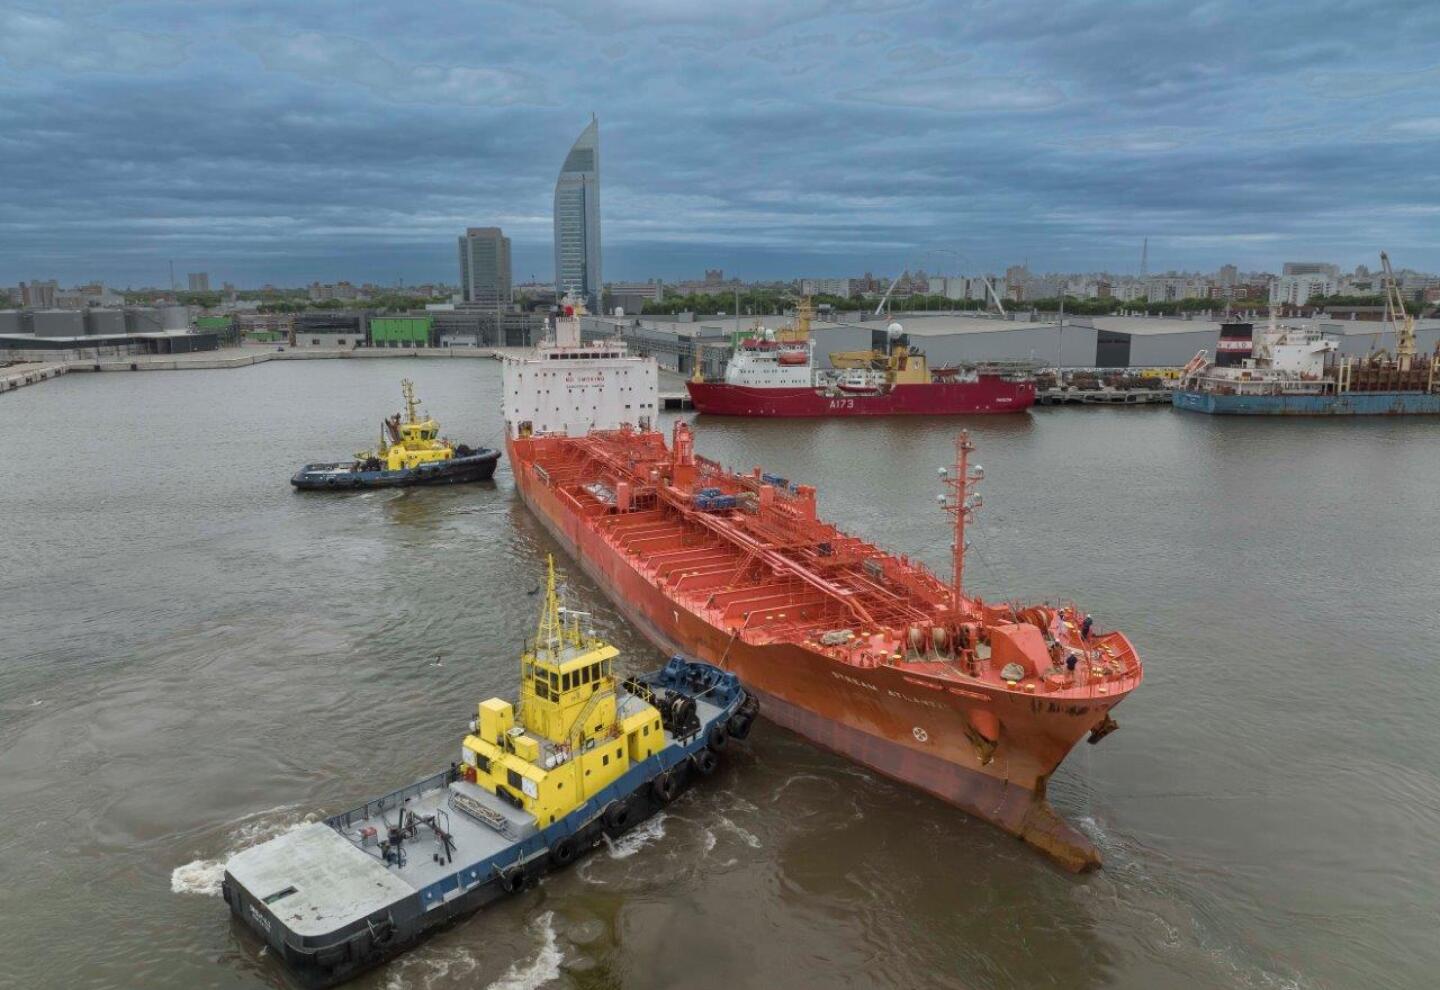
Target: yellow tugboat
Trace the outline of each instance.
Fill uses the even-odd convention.
[[[370,488],[459,483],[488,480],[492,477],[500,455],[498,450],[487,448],[473,449],[463,444],[455,444],[440,436],[438,422],[431,417],[420,418],[412,381],[406,379],[401,382],[405,403],[405,415],[398,413],[382,421],[378,447],[373,450],[359,452],[351,462],[306,464],[290,480],[296,488],[309,490]]]
[[[496,697],[480,703],[451,768],[326,821],[309,824],[238,854],[227,863],[222,892],[233,913],[307,986],[326,987],[347,980],[409,948],[430,933],[500,898],[523,890],[548,871],[566,866],[606,838],[621,835],[671,802],[690,781],[712,774],[730,740],[746,738],[760,707],[732,672],[677,656],[658,671],[622,681],[613,668],[619,650],[581,629],[587,615],[561,608],[550,560],[546,598],[534,640],[523,648],[518,703]]]

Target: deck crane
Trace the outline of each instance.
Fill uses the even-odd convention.
[[[1395,353],[1398,366],[1402,372],[1410,370],[1415,353],[1415,339],[1414,318],[1406,312],[1402,296],[1389,259],[1387,254],[1382,250],[1380,257],[1384,275],[1386,318],[1394,329],[1396,336],[1396,348]]]

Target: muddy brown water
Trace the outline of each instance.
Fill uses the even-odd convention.
[[[632,835],[354,984],[359,988],[986,987],[1425,988],[1440,970],[1440,795],[1435,632],[1440,616],[1440,424],[1419,420],[1319,422],[1212,419],[1163,409],[1059,409],[971,422],[987,477],[968,578],[986,597],[1072,598],[1132,636],[1147,661],[1147,683],[1116,712],[1120,731],[1070,757],[1050,789],[1056,806],[1098,842],[1107,867],[1078,879],[942,803],[873,775],[764,723],[714,780]],[[337,812],[449,763],[476,701],[512,688],[549,540],[517,500],[504,462],[493,485],[328,497],[292,493],[286,479],[300,462],[339,457],[369,443],[407,375],[450,434],[472,443],[498,440],[499,367],[486,361],[285,362],[227,371],[68,376],[0,398],[0,986],[27,987],[258,987],[283,985],[273,961],[232,925],[216,890],[224,857],[317,813]],[[959,420],[789,422],[701,419],[698,450],[737,467],[763,466],[819,487],[823,514],[888,546],[944,567],[949,537],[933,496]],[[637,668],[660,659],[576,568],[560,560],[566,591]]]

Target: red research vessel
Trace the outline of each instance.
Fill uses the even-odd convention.
[[[654,396],[634,387],[641,359],[624,356],[622,343],[578,345],[579,332],[557,327],[557,340],[542,345],[535,358],[506,361],[507,449],[519,493],[533,513],[634,624],[663,651],[685,653],[733,670],[760,696],[764,716],[841,755],[930,792],[1021,838],[1077,872],[1100,864],[1094,844],[1055,813],[1045,797],[1049,777],[1081,738],[1096,742],[1117,727],[1109,712],[1142,682],[1142,661],[1122,632],[1099,632],[1076,607],[987,602],[963,593],[964,527],[979,501],[973,490],[981,472],[968,464],[972,444],[962,432],[944,503],[955,516],[953,575],[944,581],[918,562],[888,553],[818,518],[815,489],[756,471],[737,474],[695,453],[690,426],[677,422],[671,444],[646,425]],[[628,412],[638,413],[639,425],[602,428]],[[604,397],[641,400],[606,410]]]
[[[1035,404],[1034,381],[993,369],[929,368],[925,354],[909,343],[899,323],[891,323],[875,350],[831,355],[832,360],[842,359],[836,369],[818,369],[814,361],[815,343],[809,332],[812,313],[806,299],[798,309],[794,325],[777,331],[758,329],[736,336],[723,380],[706,381],[698,371],[687,387],[695,408],[702,413],[722,415],[796,417],[972,414],[1020,412]]]

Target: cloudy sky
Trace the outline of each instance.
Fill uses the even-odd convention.
[[[513,237],[516,279],[551,276],[551,198],[558,165],[592,111],[600,116],[606,278],[691,277],[712,266],[750,278],[928,269],[998,270],[1026,260],[1035,270],[1138,270],[1142,237],[1150,240],[1150,269],[1212,269],[1226,262],[1269,270],[1292,258],[1374,264],[1382,246],[1403,266],[1440,270],[1440,2],[1433,0],[1062,2],[1051,0],[915,3],[898,0],[753,0],[400,4],[341,0],[117,2],[3,0],[0,4],[0,284],[34,277],[164,285],[169,265],[241,284],[456,279],[455,235],[467,225],[499,224]]]

